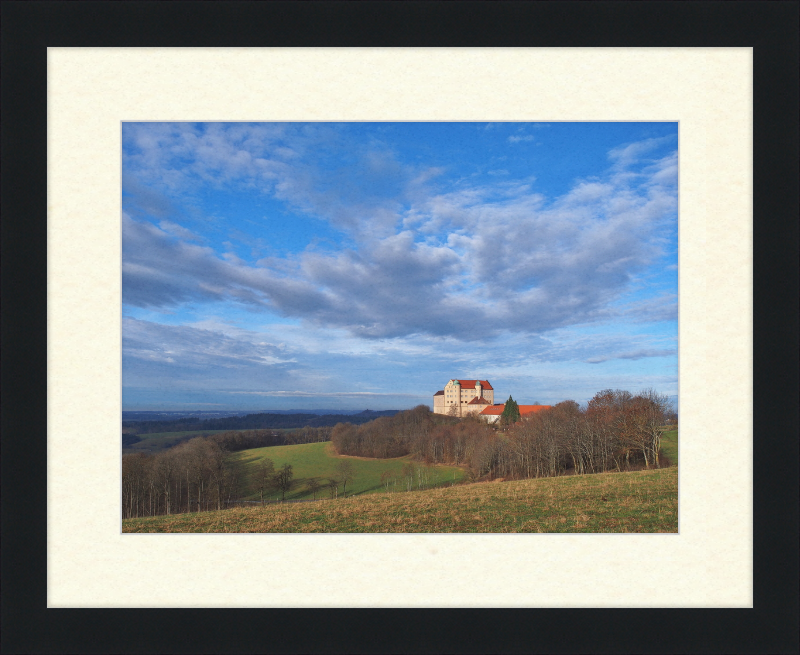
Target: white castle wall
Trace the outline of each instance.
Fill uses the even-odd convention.
[[[453,413],[457,416],[464,416],[481,412],[487,405],[480,404],[468,405],[470,401],[477,397],[483,397],[489,405],[494,404],[494,390],[480,387],[462,388],[457,379],[451,379],[444,387],[444,394],[434,396],[434,413],[447,414]]]

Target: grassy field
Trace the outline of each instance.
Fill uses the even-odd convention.
[[[674,466],[678,466],[678,429],[674,429],[665,433],[662,438],[662,445],[661,450],[669,459],[671,464]]]
[[[306,484],[310,478],[315,477],[323,483],[329,478],[336,475],[336,465],[343,460],[351,461],[355,470],[354,480],[347,485],[347,496],[386,491],[380,476],[386,471],[394,472],[399,478],[403,466],[411,462],[409,456],[390,459],[375,459],[352,457],[344,457],[336,455],[330,442],[270,447],[247,450],[231,455],[232,460],[242,463],[249,475],[254,473],[259,461],[265,458],[271,459],[277,469],[287,463],[292,465],[295,483],[295,488],[286,494],[286,500],[311,499],[313,495],[307,489]],[[462,481],[465,475],[464,469],[450,466],[437,466],[428,468],[428,485],[434,486]],[[327,495],[327,491],[317,492],[317,499]],[[281,497],[278,493],[272,492],[269,497],[273,499]],[[258,499],[260,494],[256,493],[245,498]],[[399,480],[396,488],[400,491]]]
[[[343,499],[294,504],[282,504],[209,512],[123,520],[123,532],[294,533],[313,532],[334,533],[483,533],[531,532],[550,533],[676,533],[678,529],[678,468],[672,467],[666,469],[502,482],[475,483],[424,491],[374,494]]]

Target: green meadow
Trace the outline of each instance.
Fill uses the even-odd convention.
[[[551,533],[678,533],[678,468],[673,468],[501,482],[487,482],[400,493],[380,493],[306,503],[269,505],[196,513],[123,520],[122,532],[289,533],[317,532],[362,533],[509,533],[518,532]]]
[[[272,459],[276,470],[288,463],[293,467],[294,488],[286,494],[286,500],[312,499],[312,494],[306,486],[310,478],[317,478],[323,485],[329,478],[337,476],[336,467],[343,460],[351,461],[355,471],[354,479],[347,486],[347,496],[368,494],[387,490],[381,478],[388,470],[397,481],[389,487],[399,491],[404,488],[400,479],[404,466],[412,463],[409,456],[390,459],[374,459],[340,456],[335,454],[330,441],[308,444],[267,447],[242,451],[231,455],[230,460],[244,465],[246,477],[251,484],[259,462],[264,458]],[[464,469],[452,466],[435,466],[427,467],[423,465],[422,470],[427,488],[461,482],[465,477]],[[317,498],[328,497],[327,489],[317,493]],[[280,493],[274,491],[269,494],[270,499],[280,498]],[[245,498],[255,500],[260,497],[257,492]],[[415,474],[414,489],[418,486],[419,477]]]
[[[668,458],[671,465],[676,466],[678,465],[678,429],[674,429],[664,433],[662,438],[661,449],[664,455]]]

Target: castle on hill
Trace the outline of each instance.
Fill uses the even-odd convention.
[[[444,389],[436,392],[433,397],[433,409],[434,413],[460,417],[471,415],[478,415],[489,423],[498,422],[506,403],[494,405],[494,390],[491,384],[486,380],[468,380],[452,379],[446,384]],[[518,405],[522,417],[551,407],[550,405]]]
[[[434,413],[445,414],[462,417],[472,414],[478,414],[488,406],[492,406],[494,402],[494,389],[487,380],[467,380],[451,379],[445,386],[443,390],[437,391],[434,395],[433,409]]]

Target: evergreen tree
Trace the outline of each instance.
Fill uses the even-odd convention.
[[[514,423],[520,420],[520,414],[518,405],[510,395],[508,400],[505,404],[504,409],[501,415],[500,420],[501,424],[505,425],[507,424]]]

